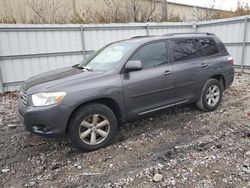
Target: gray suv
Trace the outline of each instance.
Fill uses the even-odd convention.
[[[195,103],[199,109],[206,111],[215,110],[221,102],[223,91],[232,85],[234,77],[233,59],[228,53],[222,42],[212,33],[174,33],[161,36],[137,37],[108,44],[88,57],[81,63],[74,66],[61,69],[36,76],[25,81],[21,88],[18,108],[27,130],[41,135],[56,136],[67,136],[75,147],[81,150],[88,151],[99,149],[109,144],[117,133],[118,126],[125,122],[159,110],[190,103]]]

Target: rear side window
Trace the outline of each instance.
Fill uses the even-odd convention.
[[[162,41],[162,42],[151,43],[146,45],[142,47],[137,51],[135,53],[130,60],[139,60],[142,62],[143,68],[143,69],[158,66],[169,62],[169,60],[167,52],[166,43]]]
[[[227,50],[222,42],[216,37],[213,38],[220,52],[224,55],[229,55]]]
[[[194,42],[196,41],[193,39],[173,39],[175,40],[170,40],[171,47],[173,52],[173,59],[175,62],[178,61],[188,60],[198,58],[202,56],[202,51],[200,48],[200,46],[199,41]]]
[[[213,39],[205,38],[203,39],[199,39],[201,44],[202,50],[203,48],[204,56],[208,56],[216,54],[219,52],[218,47],[217,48],[216,44]]]

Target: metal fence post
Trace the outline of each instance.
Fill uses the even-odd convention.
[[[82,25],[80,27],[81,36],[82,50],[83,56],[85,59],[86,55],[85,42],[84,33],[84,29]]]
[[[197,22],[193,22],[192,26],[193,32],[197,33],[195,32],[197,32],[197,28],[198,26]]]
[[[150,27],[148,23],[146,27],[147,36],[151,35],[150,34]]]
[[[246,45],[247,30],[248,18],[247,16],[244,20],[244,27],[243,36],[242,47],[241,66],[241,74],[244,70],[245,59]]]
[[[4,87],[2,74],[1,67],[1,61],[0,64],[0,93],[4,93]]]

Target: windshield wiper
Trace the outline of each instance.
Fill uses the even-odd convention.
[[[83,66],[78,68],[82,68],[83,70],[92,71],[94,70]]]
[[[72,66],[72,68],[81,69],[79,66],[79,64],[76,64]]]
[[[78,64],[74,65],[71,67],[82,70],[93,71],[92,69],[82,66],[78,66],[80,65]]]

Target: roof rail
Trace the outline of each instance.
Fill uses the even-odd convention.
[[[131,39],[136,38],[134,39],[139,38],[144,38],[151,37],[155,37],[155,35],[147,35],[145,36],[137,36],[131,37]]]
[[[165,36],[172,36],[177,35],[190,34],[197,34],[210,35],[216,35],[214,33],[204,32],[186,32],[182,33],[169,33],[162,35]]]

